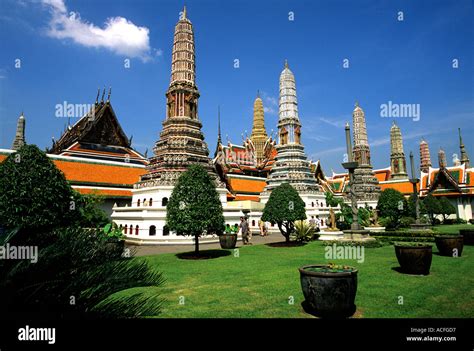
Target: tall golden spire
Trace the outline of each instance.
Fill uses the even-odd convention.
[[[257,160],[257,164],[260,164],[264,159],[264,149],[265,143],[268,138],[264,122],[264,112],[263,103],[258,90],[257,96],[254,103],[254,108],[253,123],[252,132],[250,138],[255,147],[256,154]]]

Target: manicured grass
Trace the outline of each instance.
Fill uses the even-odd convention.
[[[163,272],[167,281],[161,289],[135,289],[124,291],[118,294],[123,296],[141,290],[151,295],[160,290],[165,301],[160,317],[173,318],[190,317],[271,318],[314,318],[303,311],[300,303],[304,300],[300,285],[298,267],[309,264],[330,262],[325,259],[323,242],[312,242],[302,247],[272,247],[261,245],[240,248],[236,258],[233,251],[228,251],[229,255],[207,260],[181,260],[174,254],[164,254],[140,258],[148,260],[153,267]],[[434,246],[431,274],[427,276],[413,276],[402,274],[393,269],[399,266],[392,245],[379,248],[365,249],[365,261],[359,264],[354,260],[329,260],[335,263],[356,266],[359,271],[355,318],[371,318],[474,317],[474,246],[465,246],[462,258],[441,257]],[[399,304],[399,297],[403,297],[403,304]],[[289,303],[294,299],[294,304]]]
[[[470,224],[454,224],[452,225],[437,225],[433,227],[433,230],[437,232],[444,233],[455,234],[459,234],[459,230],[462,229],[474,229],[474,225]]]

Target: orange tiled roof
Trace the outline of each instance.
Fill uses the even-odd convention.
[[[67,180],[73,184],[78,182],[91,185],[95,183],[102,184],[108,184],[124,186],[130,187],[139,180],[140,176],[146,172],[146,168],[125,166],[101,163],[95,163],[77,160],[70,160],[56,159],[52,155],[52,160],[56,167],[63,172]],[[100,195],[111,196],[132,196],[131,190],[125,189],[105,189],[83,188],[77,188],[76,190],[83,194],[96,193]],[[0,162],[3,162],[8,156],[4,154],[0,154]]]
[[[413,184],[408,181],[403,181],[399,182],[395,182],[379,183],[379,185],[382,191],[386,189],[394,189],[404,194],[409,194],[413,192]],[[418,182],[417,188],[419,189],[419,184]]]
[[[376,170],[374,171],[374,175],[377,179],[379,182],[384,181],[386,181],[390,179],[390,170],[385,170],[385,169],[383,170]]]
[[[263,180],[249,179],[233,178],[229,177],[228,180],[232,188],[236,193],[242,192],[256,193],[260,194],[264,189],[266,182],[264,178],[261,179]]]
[[[139,181],[140,176],[146,172],[146,169],[142,168],[128,167],[95,163],[88,163],[60,160],[52,160],[55,164],[65,175],[68,181],[95,183],[124,184],[131,185]]]
[[[82,194],[93,194],[105,196],[114,196],[129,197],[133,196],[131,190],[125,190],[105,189],[104,189],[82,188],[75,188],[75,190]]]

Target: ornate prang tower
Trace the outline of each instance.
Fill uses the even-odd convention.
[[[355,162],[358,162],[358,166],[354,172],[354,192],[358,202],[377,202],[380,195],[380,188],[378,185],[378,181],[373,174],[370,156],[370,151],[367,134],[365,115],[357,101],[353,113],[353,135],[354,139],[353,158]]]
[[[461,157],[460,162],[461,160],[461,164],[465,164],[465,167],[468,168],[470,167],[470,161],[466,149],[465,151],[465,146],[463,143],[462,139],[461,132],[460,128],[458,128],[459,134],[460,149]]]
[[[17,127],[14,141],[13,142],[12,148],[13,150],[17,150],[24,145],[25,145],[25,122],[26,124],[25,118],[23,112],[22,113],[18,119],[17,123]]]
[[[198,164],[204,167],[216,181],[217,185],[222,186],[209,157],[209,151],[207,145],[204,141],[204,136],[201,130],[202,124],[198,117],[198,99],[200,95],[195,82],[195,63],[194,36],[192,24],[186,16],[186,8],[184,8],[180,19],[175,27],[174,40],[172,52],[171,83],[166,93],[167,102],[166,111],[166,117],[162,124],[163,128],[159,138],[154,147],[154,155],[150,159],[147,173],[141,177],[141,181],[135,184],[136,188],[164,185],[174,185],[179,176],[192,164]]]
[[[404,153],[403,145],[403,141],[400,128],[393,122],[390,133],[391,147],[391,155],[390,159],[391,163],[391,179],[407,179],[408,177],[406,167],[406,161]]]
[[[265,158],[264,151],[265,144],[268,139],[267,133],[265,128],[264,119],[264,113],[263,102],[258,93],[257,94],[257,98],[255,99],[254,106],[253,124],[252,131],[250,139],[254,145],[257,163],[258,166],[263,162]]]
[[[429,146],[427,142],[423,139],[422,139],[420,143],[420,170],[421,172],[428,173],[429,169],[432,165],[430,155]]]
[[[304,151],[304,147],[301,143],[301,124],[298,115],[298,106],[297,101],[295,79],[293,74],[290,70],[285,60],[285,66],[280,76],[279,111],[279,119],[278,126],[279,140],[276,148],[278,153],[274,164],[267,180],[267,184],[262,194],[262,202],[265,202],[271,191],[283,183],[289,183],[301,194],[304,201],[303,194],[307,197],[316,195],[325,198],[315,177],[311,172],[310,167],[310,163],[307,159]]]

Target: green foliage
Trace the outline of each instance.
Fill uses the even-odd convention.
[[[293,235],[296,241],[302,243],[311,241],[316,233],[315,228],[306,221],[300,220],[296,220],[294,226],[294,231]]]
[[[67,182],[63,174],[44,153],[36,145],[25,145],[16,152],[9,155],[4,162],[0,164],[0,222],[7,228],[13,228],[17,227],[44,230],[56,228],[69,222],[73,216],[78,215],[75,211],[76,204],[73,190]]]
[[[416,199],[415,195],[412,194],[407,201],[407,205],[408,209],[407,215],[411,217],[416,218]],[[424,214],[426,214],[426,209],[421,199],[419,199],[419,203],[420,217]]]
[[[331,246],[335,244],[335,245],[340,246],[353,246],[357,247],[358,246],[362,246],[366,248],[378,248],[383,246],[383,243],[378,240],[370,241],[360,241],[354,240],[350,241],[346,241],[330,240],[332,241],[327,241],[325,242],[325,246]]]
[[[105,212],[105,211],[100,208],[100,205],[103,201],[103,197],[101,196],[91,194],[83,195],[79,195],[77,192],[75,196],[77,207],[77,215],[76,220],[74,224],[81,227],[88,228],[93,228],[102,227],[110,222],[109,218]]]
[[[388,218],[387,223],[385,223],[387,228],[395,228],[399,226],[401,217],[407,213],[407,202],[402,193],[394,189],[385,189],[381,194],[378,201],[377,207],[380,212],[380,216]]]
[[[439,203],[440,209],[440,213],[443,217],[443,222],[445,222],[447,218],[448,217],[453,214],[456,214],[456,209],[449,200],[445,197],[440,197],[438,201]]]
[[[407,216],[405,216],[400,219],[400,227],[402,228],[406,228],[410,227],[410,225],[415,223],[416,222],[415,218]]]
[[[341,198],[337,198],[330,192],[326,192],[325,195],[326,202],[328,206],[332,207],[336,207],[339,205],[343,204],[343,199]]]
[[[336,219],[336,224],[338,228],[342,230],[350,228],[352,221],[352,211],[351,207],[344,202],[343,198],[338,198],[334,196],[331,192],[325,192],[326,203],[331,207],[335,207],[340,206],[340,212],[335,213]]]
[[[428,194],[423,200],[423,202],[424,206],[432,224],[435,224],[435,217],[436,215],[441,213],[441,209],[439,201],[431,194]]]
[[[362,207],[358,209],[358,221],[361,226],[365,227],[370,225],[370,220],[371,212],[368,208]]]
[[[263,221],[278,225],[280,231],[285,238],[287,242],[289,242],[290,236],[294,230],[294,222],[298,220],[306,220],[305,204],[295,189],[289,183],[284,183],[273,190],[265,206],[262,217]]]
[[[178,235],[191,235],[195,237],[195,251],[199,252],[199,237],[205,232],[209,233],[221,234],[225,225],[223,214],[223,209],[213,181],[204,168],[198,165],[192,165],[180,176],[169,200],[167,207],[167,215],[166,220],[170,230],[176,231]]]
[[[110,243],[101,231],[96,229],[63,228],[54,230],[49,236],[51,240],[46,244],[40,245],[38,251],[38,260],[35,264],[29,260],[0,260],[0,306],[2,317],[13,320],[19,316],[28,319],[42,318],[46,319],[121,318],[138,317],[160,313],[161,298],[155,289],[163,283],[162,274],[150,268],[146,260],[122,257],[123,246]],[[23,245],[40,235],[35,230],[29,231],[21,230],[10,236],[5,234],[0,237],[0,245]],[[112,295],[122,290],[137,287],[149,287],[155,290],[152,294],[134,294],[122,300],[115,300]]]
[[[112,222],[113,223],[108,223],[104,226],[102,230],[106,237],[113,240],[123,240],[125,237],[122,230],[118,227],[116,223]]]

